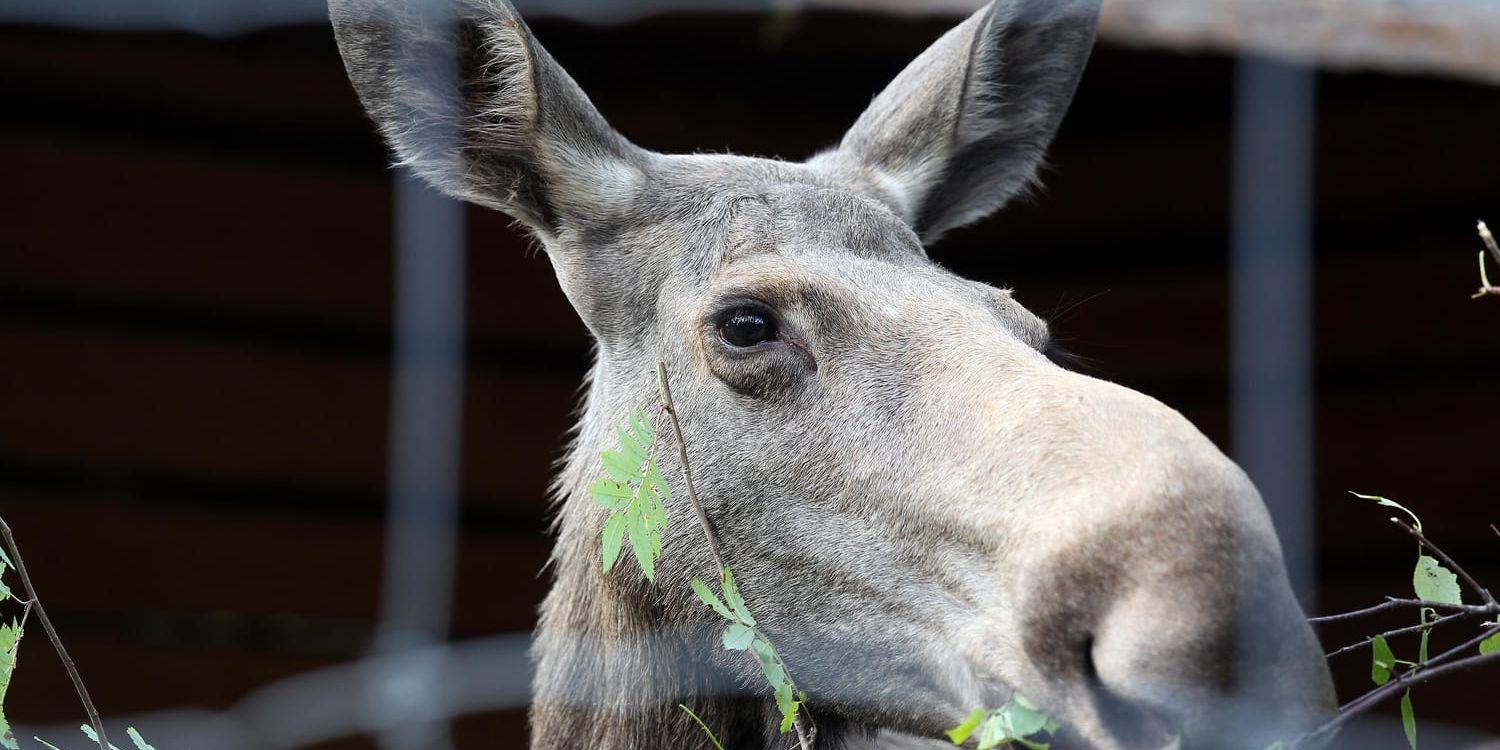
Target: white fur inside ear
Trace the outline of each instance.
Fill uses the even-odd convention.
[[[610,154],[580,149],[566,142],[548,144],[548,155],[553,163],[553,174],[565,177],[552,187],[552,198],[559,208],[566,212],[608,215],[629,210],[644,185],[644,175],[639,168]]]
[[[892,168],[872,170],[877,186],[889,196],[898,215],[910,224],[918,220],[918,214],[930,193],[941,182],[947,162],[948,153],[928,153],[923,157]]]

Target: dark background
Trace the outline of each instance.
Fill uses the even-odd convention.
[[[225,708],[258,685],[365,654],[374,623],[382,548],[392,301],[391,172],[372,128],[357,107],[327,28],[302,26],[219,40],[172,33],[92,33],[0,25],[0,510],[17,531],[37,583],[106,715],[179,707]],[[1397,497],[1422,514],[1430,533],[1479,577],[1500,586],[1500,540],[1486,525],[1500,520],[1500,300],[1476,300],[1474,219],[1500,220],[1500,176],[1494,163],[1500,99],[1490,87],[1433,79],[1325,73],[1319,78],[1316,201],[1317,488],[1321,611],[1352,609],[1409,590],[1413,547],[1381,510],[1350,499],[1349,489]],[[1102,376],[1144,391],[1181,410],[1222,446],[1227,434],[1227,254],[1233,61],[1102,46],[1054,149],[1044,195],[944,241],[932,255],[961,274],[1013,287]],[[808,14],[789,24],[750,14],[672,15],[609,28],[537,19],[533,28],[623,133],[650,149],[804,157],[835,141],[878,89],[952,22]],[[586,334],[535,251],[504,216],[470,208],[469,349],[463,456],[463,531],[454,637],[529,630],[546,585],[548,482],[589,356]],[[37,632],[28,641],[6,711],[15,722],[76,722],[81,716],[64,674]],[[1454,677],[1416,691],[1418,717],[1500,731],[1500,673]],[[523,712],[467,718],[457,728],[460,747],[524,747]],[[1367,688],[1368,655],[1342,656],[1338,672],[1345,699]],[[1369,633],[1359,626],[1325,630],[1330,648]]]

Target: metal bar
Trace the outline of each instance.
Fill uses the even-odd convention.
[[[1313,404],[1312,213],[1314,164],[1315,74],[1307,69],[1247,56],[1238,62],[1235,99],[1230,270],[1231,302],[1231,451],[1262,492],[1280,537],[1292,583],[1305,607],[1312,606],[1315,585],[1314,424]]]
[[[465,234],[463,205],[439,194],[403,169],[395,181],[396,275],[395,338],[391,403],[389,501],[380,619],[375,648],[382,654],[408,657],[386,661],[393,669],[371,680],[371,710],[409,717],[381,735],[381,746],[393,750],[447,747],[448,728],[436,699],[440,664],[433,663],[431,646],[447,641],[450,629],[459,521],[461,427],[463,399],[465,302]]]

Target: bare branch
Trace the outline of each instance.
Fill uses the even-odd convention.
[[[1325,655],[1327,659],[1371,645],[1377,637],[1386,638],[1427,630],[1446,623],[1475,616],[1473,612],[1460,612],[1454,614],[1446,615],[1430,622],[1383,632],[1376,636],[1371,636],[1353,644],[1338,649]]]
[[[1460,612],[1477,615],[1500,615],[1500,604],[1469,605],[1413,599],[1405,599],[1388,596],[1383,603],[1352,612],[1309,618],[1311,624],[1321,624],[1351,620],[1383,612],[1406,609],[1430,609],[1441,612]]]
[[[84,707],[97,738],[101,750],[107,750],[111,747],[108,743],[102,719],[91,698],[76,666],[63,644],[34,588],[24,561],[9,525],[0,516],[0,532],[9,551],[27,597],[25,618],[34,610],[43,628],[66,670]]]

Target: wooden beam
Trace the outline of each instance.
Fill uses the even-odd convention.
[[[1491,0],[1105,0],[1102,34],[1105,39],[1127,45],[1231,54],[1252,53],[1339,70],[1374,70],[1404,74],[1436,74],[1500,84],[1500,4]],[[895,13],[905,15],[960,15],[980,7],[985,0],[805,0],[806,6]]]

